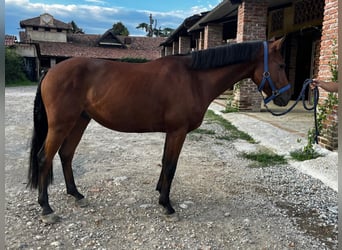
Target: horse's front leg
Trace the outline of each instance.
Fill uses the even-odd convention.
[[[167,133],[165,143],[163,156],[162,163],[162,168],[159,180],[157,186],[157,190],[160,192],[159,203],[160,204],[165,207],[167,213],[172,215],[175,211],[171,205],[169,197],[171,185],[176,169],[178,160],[186,135],[186,131],[176,131],[178,132]]]

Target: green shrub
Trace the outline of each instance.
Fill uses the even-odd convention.
[[[27,81],[27,78],[24,72],[24,62],[22,57],[17,54],[14,50],[10,48],[6,48],[5,55],[5,84],[7,85],[14,84],[18,82],[23,82]]]

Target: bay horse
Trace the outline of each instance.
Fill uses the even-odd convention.
[[[107,128],[122,132],[162,132],[166,133],[162,162],[162,167],[156,190],[160,193],[159,202],[166,210],[167,215],[175,212],[170,203],[170,190],[180,152],[187,134],[201,125],[208,106],[214,99],[226,90],[232,88],[235,83],[249,77],[258,85],[260,90],[278,106],[285,106],[290,100],[290,91],[281,50],[283,39],[274,41],[258,41],[239,43],[193,52],[187,55],[175,55],[163,57],[146,63],[131,63],[89,58],[71,58],[59,63],[49,70],[38,86],[34,102],[34,123],[30,155],[30,163],[28,177],[28,187],[38,189],[38,202],[42,209],[42,220],[49,223],[57,221],[58,217],[49,205],[48,196],[48,185],[53,181],[52,162],[57,151],[61,160],[66,186],[66,192],[82,203],[84,197],[78,190],[75,184],[72,168],[72,160],[76,149],[87,126],[92,119]]]

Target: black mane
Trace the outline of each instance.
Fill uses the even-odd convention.
[[[253,42],[236,43],[234,44],[221,46],[205,50],[197,51],[191,53],[192,61],[191,68],[196,69],[205,69],[214,68],[227,65],[233,64],[240,63],[254,59],[254,58],[262,45],[262,41],[255,41]]]

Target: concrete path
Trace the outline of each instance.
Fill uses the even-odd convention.
[[[289,155],[292,151],[303,148],[307,143],[307,134],[308,130],[314,127],[314,120],[313,113],[303,109],[301,104],[289,113],[283,116],[273,116],[262,108],[262,112],[252,112],[222,113],[224,106],[218,100],[211,104],[209,108],[229,121],[240,130],[246,132],[258,142],[258,146],[266,147],[276,153],[287,157],[290,165],[302,172],[320,180],[326,185],[336,191],[338,190],[338,153],[327,150],[318,145],[314,145],[316,151],[324,155],[316,159],[301,162],[293,160]],[[245,143],[235,145],[239,151],[246,151],[250,150],[250,146]],[[276,111],[281,111],[281,109],[271,106],[269,107]]]

